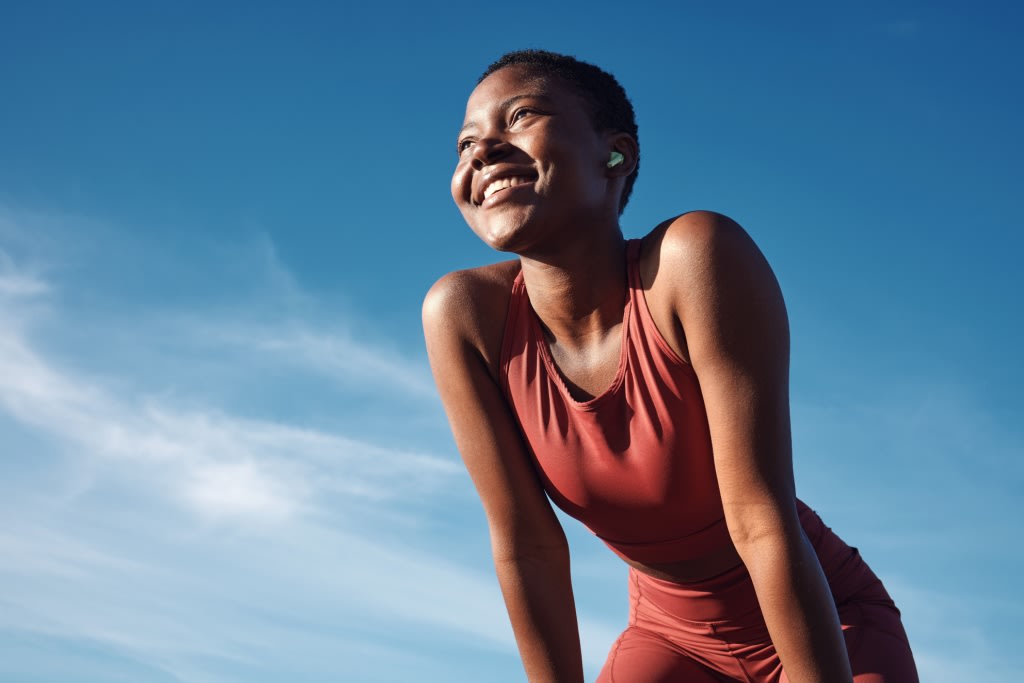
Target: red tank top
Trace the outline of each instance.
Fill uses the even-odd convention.
[[[621,557],[646,564],[673,562],[696,558],[730,544],[714,467],[708,421],[697,377],[690,365],[678,357],[659,333],[647,306],[637,264],[640,240],[627,241],[628,296],[623,317],[621,351],[617,373],[609,389],[590,400],[578,402],[570,394],[551,357],[537,317],[529,301],[521,272],[514,281],[504,335],[501,360],[503,386],[547,494],[562,510],[581,521]]]

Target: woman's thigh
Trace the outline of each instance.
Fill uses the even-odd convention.
[[[682,681],[689,683],[721,683],[727,680],[674,648],[661,637],[638,628],[630,627],[620,637],[613,646],[609,656],[598,678],[596,683],[676,683]]]
[[[919,679],[911,649],[897,610],[892,604],[866,602],[843,606],[839,610],[846,645],[855,683],[918,683]],[[781,683],[788,683],[788,679],[783,671],[781,678]]]
[[[898,610],[881,582],[860,556],[859,552],[845,543],[821,522],[820,518],[808,509],[800,516],[806,531],[814,546],[836,601],[852,669],[856,683],[918,683],[918,677],[912,653]]]
[[[662,636],[645,629],[632,626],[627,628],[613,646],[597,683],[721,683],[726,681],[747,680],[788,683],[788,679],[782,670],[776,654],[771,646],[758,650],[756,658],[739,657],[736,662],[746,673],[733,678],[707,667]],[[918,676],[908,641],[897,610],[883,593],[880,601],[871,600],[843,605],[838,608],[855,683],[918,683]]]
[[[919,679],[910,646],[898,612],[894,606],[883,604],[862,603],[857,605],[852,605],[850,610],[841,610],[841,617],[848,616],[842,612],[855,611],[859,613],[852,619],[844,618],[842,622],[852,621],[853,625],[845,631],[847,646],[855,683],[917,683]]]

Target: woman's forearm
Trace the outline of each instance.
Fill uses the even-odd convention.
[[[778,652],[789,681],[793,683],[833,683],[852,682],[852,673],[834,601],[816,554],[801,531],[788,540],[781,534],[754,540],[737,548],[751,576],[770,636]]]
[[[507,559],[495,559],[496,570],[529,683],[583,683],[581,650],[570,575],[568,552],[535,557]]]

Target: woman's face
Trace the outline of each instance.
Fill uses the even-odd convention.
[[[521,253],[535,247],[540,239],[560,234],[569,237],[570,228],[608,215],[617,216],[617,198],[606,165],[611,149],[608,137],[596,131],[586,103],[571,86],[556,77],[539,77],[520,67],[508,67],[494,73],[480,83],[469,98],[464,125],[458,137],[458,161],[452,180],[452,196],[470,227],[485,242],[497,250]]]

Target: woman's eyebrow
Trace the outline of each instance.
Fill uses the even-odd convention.
[[[499,111],[505,111],[517,101],[525,99],[530,99],[543,100],[550,103],[551,98],[544,94],[540,93],[528,93],[513,96],[501,102],[498,108]],[[460,133],[464,132],[468,129],[477,127],[476,122],[471,120],[460,129]]]

